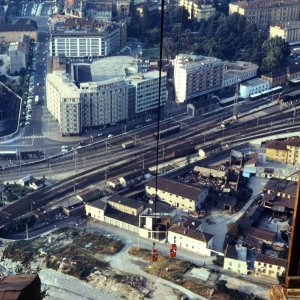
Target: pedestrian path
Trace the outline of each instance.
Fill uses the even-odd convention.
[[[38,138],[46,138],[46,136],[42,135],[34,135],[30,136],[25,136],[20,139],[32,139],[35,138],[33,139]]]

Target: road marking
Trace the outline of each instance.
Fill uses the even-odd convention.
[[[21,138],[22,139],[27,139],[40,138],[46,138],[46,136],[26,136]]]

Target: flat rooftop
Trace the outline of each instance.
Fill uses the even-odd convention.
[[[93,62],[91,66],[92,81],[100,81],[107,80],[113,78],[119,77],[120,78],[125,78],[127,74],[126,70],[131,69],[131,70],[136,67],[136,60],[134,57],[128,56],[112,56],[110,57],[102,58]]]

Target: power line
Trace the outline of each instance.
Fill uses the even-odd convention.
[[[157,204],[158,180],[158,175],[159,153],[159,144],[160,140],[159,136],[160,128],[160,120],[161,106],[160,108],[161,100],[161,93],[162,71],[162,65],[163,47],[164,25],[164,13],[165,1],[163,0],[161,2],[161,12],[160,33],[160,44],[159,65],[159,74],[158,95],[158,100],[157,115],[158,113],[157,120],[157,136],[156,145],[156,165],[155,186],[155,192],[154,207],[154,211],[156,217]],[[156,228],[156,218],[154,218],[153,227]]]

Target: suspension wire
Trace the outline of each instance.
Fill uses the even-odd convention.
[[[158,195],[157,197],[158,187],[158,174],[159,156],[160,134],[160,125],[161,103],[161,96],[162,74],[162,66],[163,48],[164,26],[164,15],[165,1],[161,0],[161,12],[160,33],[160,41],[159,62],[159,76],[158,93],[158,97],[157,118],[157,132],[156,139],[157,137],[156,144],[156,154],[155,185],[155,189],[154,210],[154,214],[155,214],[154,218],[153,227],[156,228],[156,222],[157,201]]]

